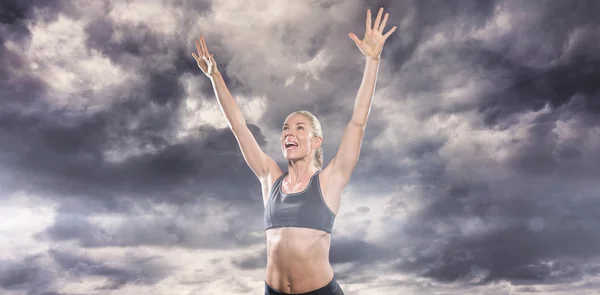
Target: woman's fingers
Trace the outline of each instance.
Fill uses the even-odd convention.
[[[371,12],[369,8],[367,11],[366,26],[366,31],[367,33],[370,29],[371,31],[372,25]]]
[[[383,6],[379,11],[374,24],[373,29],[374,30],[378,30],[378,29],[380,25],[381,17],[383,10]]]
[[[383,33],[384,28],[387,22],[389,14],[387,13],[386,13],[382,22],[378,29],[379,32],[382,33]]]
[[[384,42],[396,29],[396,26],[395,26],[387,32],[383,37]]]
[[[205,54],[202,51],[202,47],[201,47],[199,42],[197,41],[199,40],[195,40],[196,42],[196,50],[198,50],[198,56],[202,56]]]
[[[205,41],[201,35],[201,42],[204,53],[205,55],[206,53],[207,57],[210,55],[206,45]]]
[[[350,33],[349,36],[358,46],[361,42],[357,36],[353,33]]]

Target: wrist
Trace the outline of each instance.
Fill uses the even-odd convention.
[[[216,70],[208,77],[212,80],[216,78],[217,78],[221,77],[221,75],[219,71],[217,70]]]
[[[380,63],[381,59],[379,55],[377,58],[376,58],[366,55],[368,56],[365,56],[367,62],[373,62]]]

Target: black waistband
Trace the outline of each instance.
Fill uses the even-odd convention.
[[[343,295],[341,288],[337,282],[334,277],[328,284],[318,289],[311,291],[293,295]],[[281,292],[270,287],[265,280],[265,295],[289,295],[291,294]]]

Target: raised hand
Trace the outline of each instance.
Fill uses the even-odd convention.
[[[204,40],[201,35],[199,40],[195,40],[196,47],[198,52],[198,56],[196,53],[192,53],[192,55],[196,61],[201,70],[210,78],[211,76],[217,72],[216,62],[214,60],[214,55],[209,53]]]
[[[378,60],[380,57],[386,39],[396,30],[396,25],[383,36],[383,31],[389,16],[387,12],[381,22],[381,17],[383,12],[383,8],[380,8],[374,24],[372,27],[371,22],[372,22],[370,9],[367,10],[366,27],[365,36],[363,40],[359,40],[357,36],[353,33],[349,33],[349,37],[353,40],[364,55],[373,59]]]

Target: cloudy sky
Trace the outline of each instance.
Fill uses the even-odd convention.
[[[217,104],[210,83],[193,61],[194,41],[202,33],[262,149],[286,166],[278,146],[279,131],[286,115],[301,108],[314,112],[323,123],[325,163],[331,159],[350,116],[365,61],[347,33],[363,36],[366,9],[384,7],[390,14],[388,27],[399,26],[384,48],[378,83],[359,163],[345,192],[332,236],[331,263],[347,295],[400,294],[595,294],[600,287],[600,86],[600,1],[421,1],[299,0],[295,1],[125,0],[1,0],[0,13],[0,294],[262,294],[266,256],[260,185],[245,162]]]

